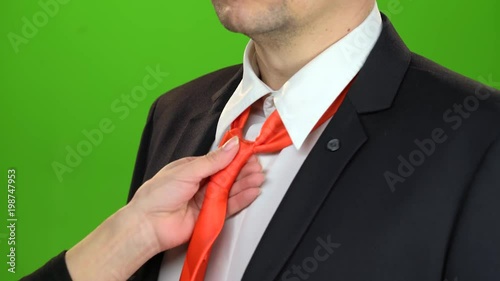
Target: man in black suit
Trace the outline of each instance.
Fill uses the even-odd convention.
[[[219,19],[229,30],[246,34],[252,39],[247,47],[243,64],[221,69],[179,87],[158,98],[152,106],[142,138],[129,195],[129,202],[141,186],[167,164],[184,157],[202,155],[214,149],[231,122],[247,107],[251,107],[251,116],[245,129],[247,139],[255,138],[263,122],[272,110],[278,110],[294,144],[274,154],[259,156],[267,177],[262,187],[263,192],[252,205],[228,220],[213,249],[205,280],[229,281],[368,280],[385,281],[458,280],[500,281],[500,96],[498,91],[459,75],[409,51],[387,18],[380,14],[373,0],[297,1],[260,0],[213,0]],[[129,279],[145,281],[169,281],[178,279],[186,250],[184,246],[157,253]],[[312,127],[330,104],[350,82],[351,87],[335,116],[313,132]]]
[[[386,17],[382,16],[381,30],[372,46],[355,46],[342,54],[348,57],[364,48],[370,50],[364,62],[351,60],[361,65],[343,104],[315,141],[292,181],[261,236],[255,249],[244,249],[239,252],[250,251],[251,259],[242,267],[241,280],[416,280],[500,280],[500,98],[497,91],[459,75],[409,51]],[[253,45],[248,45],[244,64],[219,70],[177,88],[159,98],[153,105],[142,140],[129,199],[143,181],[151,177],[164,165],[181,157],[205,154],[218,140],[221,120],[229,105],[235,108],[234,95],[253,91],[240,91],[244,83],[259,83],[250,78],[246,79],[246,71],[253,71],[273,93],[297,85],[297,72],[305,82],[311,81],[307,75],[319,75],[308,66],[324,58],[323,54],[366,22],[374,8],[372,1],[236,1],[214,0],[214,5],[223,24],[230,30],[243,33],[252,38]],[[173,280],[173,275],[166,270],[177,270],[182,263],[182,248],[171,254],[160,253],[137,272],[136,280]],[[220,258],[217,262],[210,261],[207,278],[214,278],[217,274],[238,277],[238,273],[224,267]],[[331,91],[339,91],[350,79],[337,79],[335,70],[326,66],[331,84]],[[220,242],[215,255],[225,255],[227,260],[239,257]],[[331,64],[337,63],[349,73],[355,68],[333,55]],[[222,237],[243,244],[248,242],[237,239],[248,235],[230,233]],[[304,99],[315,95],[313,84],[311,90],[302,92]],[[375,18],[365,32],[376,30]],[[256,112],[265,101],[259,100]],[[268,172],[280,168],[273,165]]]

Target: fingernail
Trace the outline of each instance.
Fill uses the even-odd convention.
[[[222,148],[224,151],[228,151],[235,147],[238,144],[239,140],[237,136],[234,136],[224,144]]]

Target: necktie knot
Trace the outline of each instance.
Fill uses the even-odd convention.
[[[278,151],[290,145],[292,142],[288,133],[279,115],[277,110],[274,110],[264,123],[261,129],[260,135],[253,141],[248,141],[243,138],[243,129],[250,113],[250,108],[247,108],[231,125],[231,127],[221,140],[221,145],[225,143],[232,137],[237,136],[240,140],[240,147],[238,153],[230,164],[225,168],[212,176],[208,184],[202,207],[199,214],[188,249],[186,259],[182,271],[180,281],[203,281],[211,249],[216,239],[223,227],[226,215],[227,203],[229,192],[239,172],[251,156],[256,153],[269,153]],[[349,88],[350,83],[322,116],[313,129],[315,129],[331,117],[337,110],[341,104]]]

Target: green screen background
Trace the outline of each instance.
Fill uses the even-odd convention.
[[[63,249],[68,249],[96,227],[102,221],[125,203],[141,132],[150,106],[156,97],[170,89],[203,74],[231,64],[240,63],[247,37],[226,31],[219,23],[209,1],[161,1],[157,0],[137,1],[88,1],[68,0],[52,10],[45,23],[40,11],[44,11],[39,2],[6,0],[0,3],[0,106],[1,143],[0,155],[0,280],[16,280],[38,268]],[[412,50],[462,74],[498,88],[500,79],[498,1],[490,0],[463,1],[401,0],[381,1],[379,6],[391,19],[402,37]],[[16,234],[16,274],[7,272],[7,171],[10,167],[17,169],[16,206],[17,225]],[[52,166],[55,161],[64,164],[68,146],[73,149],[88,138],[81,132],[97,129],[103,120],[111,122],[114,129],[97,142],[73,169],[58,178]],[[141,100],[129,105],[121,101],[122,95],[129,95],[148,73],[148,67],[170,73]],[[13,33],[22,36],[25,16],[31,23],[35,14],[39,29],[14,48],[9,38]],[[128,114],[118,114],[112,107],[113,103],[128,107]]]

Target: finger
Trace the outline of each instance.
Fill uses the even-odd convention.
[[[198,158],[199,157],[190,156],[192,157],[185,157],[172,162],[168,164],[163,168],[167,169],[172,169],[172,168],[180,166],[188,163]]]
[[[254,154],[251,156],[250,156],[249,160],[246,162],[250,163],[255,162],[259,162],[258,157]]]
[[[244,191],[248,189],[256,188],[260,188],[265,180],[265,175],[261,172],[251,174],[240,180],[234,183],[230,191],[229,198],[229,202],[231,199],[231,197],[235,196]],[[194,201],[199,208],[201,208],[206,190],[207,187],[206,180],[204,184],[200,184],[201,187],[194,197]]]
[[[201,208],[204,198],[207,187],[207,183],[205,180],[205,183],[201,184],[200,182],[200,188],[197,193],[196,193],[194,197],[194,201],[199,210]]]
[[[237,181],[251,174],[261,172],[262,170],[261,164],[257,162],[253,162],[249,163],[247,162],[243,168],[240,171],[236,179],[236,181]]]
[[[259,173],[254,173],[247,176],[234,183],[230,191],[229,196],[230,197],[235,195],[247,189],[256,187],[260,187],[263,183],[265,179],[265,175],[261,172],[257,172]]]
[[[234,183],[229,193],[229,197],[233,196],[247,189],[251,188],[260,187],[265,179],[265,175],[261,172],[260,165],[253,169],[257,172],[248,173],[245,177],[241,178]],[[198,207],[201,208],[203,202],[204,196],[209,178],[206,178],[199,183],[201,187],[194,197],[195,202]],[[256,165],[255,161],[253,164]]]
[[[249,206],[259,195],[261,191],[261,189],[257,187],[253,187],[255,188],[250,188],[243,191],[230,198],[228,202],[227,217],[229,217],[237,213],[243,209]]]
[[[205,186],[209,181],[210,178],[205,178],[201,180],[199,184],[201,188],[202,187]]]
[[[179,177],[187,180],[198,181],[214,174],[227,166],[233,159],[237,153],[239,148],[239,141],[237,137],[233,137],[225,143],[222,147],[207,154],[203,156],[199,157],[183,166],[179,171],[178,175]]]

